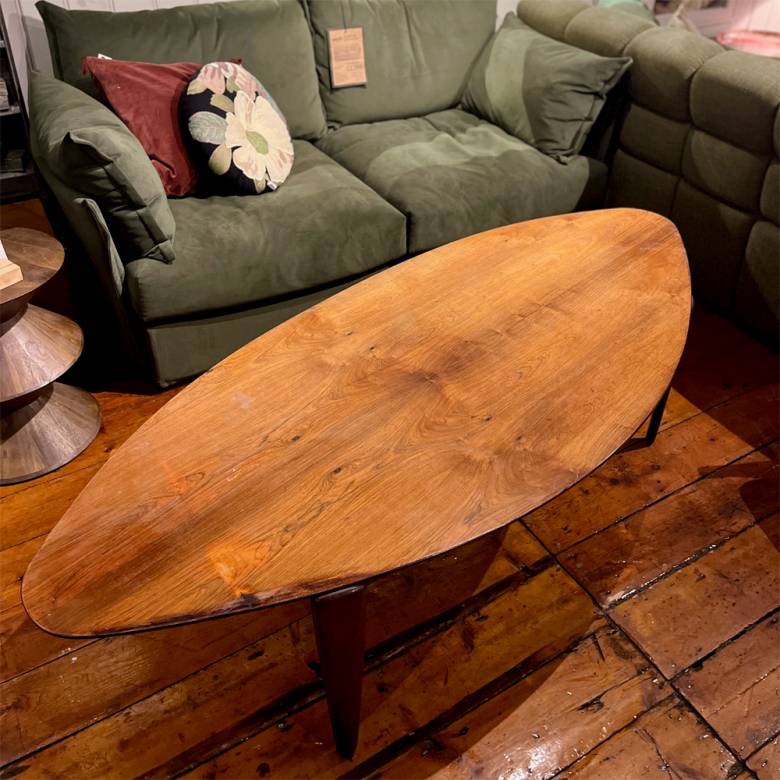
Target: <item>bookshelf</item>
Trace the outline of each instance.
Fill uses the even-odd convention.
[[[28,148],[28,124],[26,111],[22,102],[18,76],[11,53],[10,47],[5,44],[8,39],[6,24],[0,14],[0,94],[0,203],[7,203],[34,196],[37,191],[37,183]]]

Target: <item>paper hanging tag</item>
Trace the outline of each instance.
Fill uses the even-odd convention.
[[[367,84],[363,35],[363,27],[354,27],[353,28],[333,29],[328,31],[328,36],[331,78],[331,87],[336,88],[361,85]]]

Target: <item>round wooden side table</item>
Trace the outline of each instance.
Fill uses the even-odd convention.
[[[21,267],[24,279],[0,290],[0,485],[8,485],[37,477],[56,469],[73,459],[91,443],[100,428],[100,409],[94,398],[87,392],[55,381],[73,365],[83,350],[83,336],[80,327],[67,318],[28,303],[34,292],[60,269],[65,255],[61,244],[52,237],[38,231],[22,228],[13,228],[0,232],[0,237],[8,258]]]

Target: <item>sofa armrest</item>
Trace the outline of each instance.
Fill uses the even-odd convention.
[[[123,292],[125,276],[125,269],[100,209],[93,199],[83,198],[76,198],[74,202],[89,215],[99,236],[99,246],[95,245],[95,241],[89,240],[85,241],[85,236],[79,236],[94,265],[98,266],[102,265],[107,267],[117,298],[121,298]]]
[[[77,239],[90,262],[97,272],[103,286],[108,287],[109,297],[117,300],[122,297],[124,285],[125,269],[98,204],[61,181],[52,174],[43,158],[37,154],[33,143],[33,154],[36,166],[46,186],[46,194],[49,200],[57,206],[58,218],[52,222],[61,224],[63,233],[70,234]],[[66,234],[61,237],[68,249],[69,240]]]
[[[66,249],[66,272],[70,280],[71,295],[78,313],[77,319],[84,329],[90,345],[88,363],[99,360],[102,366],[108,361],[115,364],[120,374],[129,366],[136,366],[142,370],[146,368],[143,348],[139,342],[139,329],[125,302],[125,268],[98,204],[62,183],[48,171],[44,161],[39,157],[35,162],[44,186],[42,196],[49,220]]]

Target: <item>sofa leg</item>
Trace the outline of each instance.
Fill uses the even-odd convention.
[[[651,446],[654,442],[657,436],[671,388],[670,386],[664,393],[651,414],[648,429],[645,438],[645,446]]]
[[[345,758],[352,759],[357,746],[359,729],[364,657],[365,609],[365,586],[357,585],[326,593],[312,598],[312,612],[316,641],[334,738],[338,752]]]

